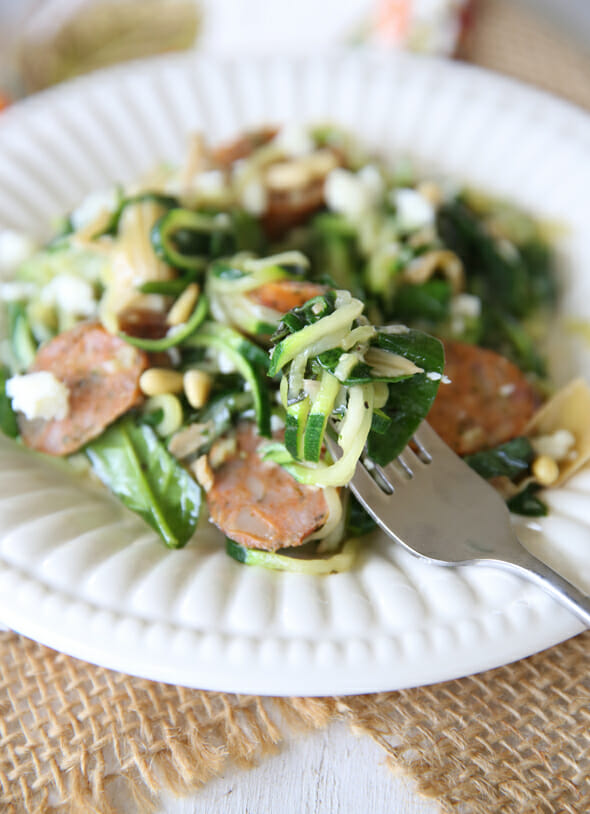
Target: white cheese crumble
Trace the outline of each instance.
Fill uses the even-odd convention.
[[[6,381],[6,393],[12,401],[13,410],[22,412],[28,419],[62,420],[69,414],[69,389],[50,371],[39,371],[22,375],[14,376]]]
[[[278,415],[273,413],[270,418],[270,423],[271,431],[274,433],[278,432],[284,428],[285,424],[282,418]]]
[[[223,172],[219,170],[208,170],[199,173],[194,179],[192,186],[193,190],[204,195],[218,195],[224,192],[226,186]]]
[[[372,164],[367,164],[358,171],[357,176],[365,187],[370,193],[374,202],[377,202],[382,196],[384,189],[384,184],[382,176],[377,167]]]
[[[453,335],[458,336],[464,333],[467,326],[466,320],[471,319],[477,319],[481,314],[481,299],[474,295],[462,293],[452,297],[450,304],[451,330]]]
[[[88,195],[77,208],[72,211],[70,218],[73,227],[76,231],[91,223],[95,220],[104,212],[114,212],[118,204],[118,193],[116,189],[107,189]]]
[[[391,325],[383,326],[379,328],[380,333],[393,334],[405,334],[411,332],[408,326],[401,324],[393,324]]]
[[[431,202],[417,191],[411,188],[400,188],[392,191],[391,196],[392,202],[395,206],[398,223],[399,227],[404,231],[414,231],[434,224],[435,218],[435,209]]]
[[[92,285],[87,280],[72,274],[63,273],[54,277],[42,291],[41,300],[46,304],[55,306],[68,313],[84,317],[94,316],[97,311],[97,306]]]
[[[462,293],[452,297],[450,304],[450,311],[453,316],[460,316],[470,318],[477,318],[481,315],[482,305],[481,300],[478,296],[465,293]]]
[[[575,446],[575,437],[568,429],[560,429],[551,434],[538,436],[530,439],[534,450],[539,455],[545,455],[553,459],[558,462],[566,460]]]
[[[28,236],[15,230],[7,229],[2,229],[0,232],[0,277],[6,277],[13,273],[17,268],[35,252],[36,246],[32,239]]]
[[[373,174],[369,171],[364,174],[362,169],[358,174],[339,167],[334,169],[327,175],[324,190],[325,201],[329,209],[351,218],[355,218],[361,215],[377,202],[380,192],[377,188]]]
[[[299,157],[307,155],[311,153],[315,150],[315,143],[305,127],[295,124],[288,124],[279,131],[272,143],[279,148],[287,157]]]
[[[37,288],[35,284],[31,282],[19,281],[9,281],[4,283],[0,283],[0,300],[7,302],[13,302],[30,299],[36,292]]]
[[[240,198],[240,202],[246,211],[253,215],[261,215],[265,212],[267,205],[267,194],[264,185],[258,180],[251,180],[245,184],[241,191]]]

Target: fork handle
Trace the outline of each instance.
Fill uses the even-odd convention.
[[[484,564],[497,565],[512,571],[525,578],[542,588],[583,621],[586,626],[590,628],[590,596],[580,590],[557,572],[533,555],[522,546],[522,550],[515,554],[513,559],[500,561],[480,561]]]

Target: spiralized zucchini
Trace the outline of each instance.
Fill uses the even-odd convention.
[[[201,491],[211,490],[231,456],[250,454],[236,449],[240,426],[255,426],[261,439],[256,455],[285,469],[301,486],[321,490],[327,509],[304,540],[307,557],[249,549],[229,541],[228,553],[240,562],[316,576],[351,568],[359,545],[348,537],[369,527],[345,489],[362,455],[384,466],[400,453],[433,404],[444,370],[442,339],[483,345],[507,356],[531,378],[543,380],[544,364],[536,334],[557,294],[551,252],[540,225],[523,213],[470,191],[454,193],[436,182],[420,183],[407,169],[387,167],[337,127],[307,128],[296,138],[268,127],[244,135],[225,147],[210,149],[203,135],[196,136],[188,163],[179,169],[160,168],[148,183],[113,190],[88,200],[65,218],[53,240],[15,269],[16,279],[0,286],[8,317],[8,340],[0,346],[0,426],[8,435],[25,437],[22,415],[16,415],[6,389],[10,379],[34,368],[45,345],[86,321],[99,329],[94,340],[120,348],[111,360],[93,359],[91,347],[79,391],[98,379],[94,408],[115,400],[111,379],[128,369],[131,359],[154,373],[123,384],[133,396],[123,415],[110,414],[82,448],[102,478],[122,501],[144,516],[172,548],[186,544],[197,527]],[[587,393],[579,384],[550,402],[528,429],[535,438],[488,451],[470,463],[491,477],[511,477],[511,495],[526,483],[531,489],[520,502],[533,505],[535,449],[556,449],[555,433],[575,436],[559,468],[557,483],[588,458]],[[325,447],[327,431],[337,439],[341,455],[333,460]],[[188,381],[205,383],[196,396]]]

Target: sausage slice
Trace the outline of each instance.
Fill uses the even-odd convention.
[[[254,425],[243,423],[237,430],[237,453],[215,472],[214,483],[207,493],[208,510],[213,522],[230,538],[247,547],[272,551],[285,547],[301,545],[309,535],[325,523],[328,516],[328,508],[322,490],[300,484],[278,464],[263,461],[257,453],[257,448],[262,440],[257,434]]]
[[[325,292],[327,287],[308,281],[280,280],[263,284],[249,293],[249,299],[268,308],[273,309],[283,314],[295,307],[301,306],[310,299]]]
[[[537,392],[517,366],[496,352],[465,343],[449,341],[445,343],[445,372],[451,383],[441,383],[437,396],[427,418],[432,427],[457,454],[464,455],[496,446],[524,433],[529,420],[541,401]]]
[[[58,456],[70,454],[101,433],[112,422],[140,401],[142,397],[138,382],[141,374],[148,364],[148,358],[145,353],[108,332],[99,323],[82,323],[51,340],[39,350],[30,371],[51,371],[70,391],[68,416],[61,420],[28,419],[21,414],[19,418],[19,427],[24,443],[35,450]]]

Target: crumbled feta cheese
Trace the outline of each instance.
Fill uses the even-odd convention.
[[[69,414],[69,389],[52,373],[48,371],[40,371],[21,375],[14,376],[6,381],[6,393],[12,401],[13,410],[22,412],[28,419],[62,420]]]
[[[382,326],[378,329],[381,333],[392,334],[404,334],[409,333],[410,330],[408,326],[401,324],[391,324],[393,325]]]
[[[384,184],[382,176],[377,167],[372,164],[367,164],[358,171],[357,176],[361,180],[363,184],[369,191],[374,202],[378,201],[382,196],[384,188]]]
[[[217,355],[217,362],[218,368],[220,373],[231,373],[235,372],[236,368],[233,362],[230,357],[229,357],[221,351]]]
[[[15,230],[7,229],[2,229],[0,232],[0,277],[6,277],[10,275],[26,260],[33,254],[36,248],[35,244],[29,236]]]
[[[288,124],[281,129],[275,138],[273,143],[288,157],[299,157],[307,155],[314,151],[315,147],[314,141],[304,126],[293,124]]]
[[[510,396],[515,391],[516,387],[514,383],[507,383],[500,386],[498,391],[501,396],[506,397]]]
[[[285,424],[282,418],[278,415],[273,413],[271,416],[270,421],[271,431],[274,433],[278,432],[284,428]]]
[[[63,273],[54,277],[43,290],[41,297],[42,302],[49,305],[53,305],[68,313],[84,317],[94,316],[97,310],[97,306],[92,285],[87,280],[72,274]]]
[[[439,373],[435,371],[431,371],[426,374],[426,378],[430,380],[431,381],[440,381],[442,377],[443,376]]]
[[[435,221],[435,209],[431,202],[418,192],[411,188],[401,188],[393,190],[391,197],[396,209],[398,223],[401,229],[405,231],[413,231],[424,227],[433,225]]]
[[[8,281],[10,282],[0,283],[0,300],[7,302],[14,302],[29,299],[34,295],[37,289],[36,285],[32,282],[16,281]]]
[[[264,185],[258,180],[252,180],[245,184],[241,192],[240,201],[245,210],[254,215],[261,215],[265,212],[267,204],[267,195]]]
[[[225,182],[223,172],[219,170],[209,170],[200,173],[195,177],[192,186],[195,191],[204,195],[220,195],[225,189]]]
[[[91,223],[99,217],[103,212],[114,212],[118,204],[118,194],[116,189],[107,189],[88,195],[77,208],[72,211],[70,218],[74,230],[78,230]]]
[[[568,429],[560,429],[551,434],[538,436],[531,439],[531,443],[535,452],[539,455],[545,455],[559,462],[567,459],[575,445],[575,437]]]
[[[372,180],[365,178],[360,174],[339,167],[332,170],[327,176],[324,189],[324,194],[327,206],[332,210],[343,214],[351,218],[358,217],[368,210],[376,202],[377,198]]]
[[[478,318],[481,314],[482,305],[481,300],[478,296],[465,293],[461,293],[452,298],[450,304],[450,311],[453,316],[460,316],[470,318]]]
[[[481,314],[481,301],[478,296],[462,293],[453,297],[450,302],[451,332],[453,336],[460,336],[465,332],[467,325],[467,320],[472,319],[477,319]]]

